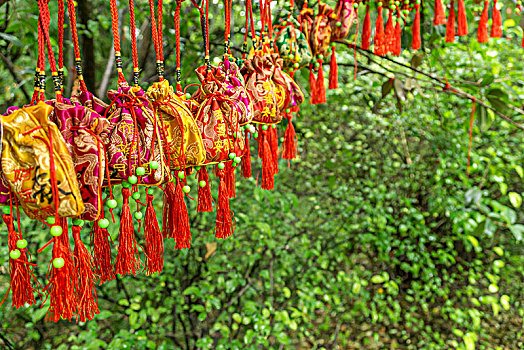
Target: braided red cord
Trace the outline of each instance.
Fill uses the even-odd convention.
[[[158,10],[157,8],[158,18],[157,24],[158,26],[157,28],[158,32],[159,52],[162,62],[163,60],[163,0],[158,0]]]
[[[81,60],[79,44],[76,20],[76,12],[74,2],[73,0],[67,0],[68,10],[71,27],[71,33],[73,45],[74,52],[76,63],[81,68]],[[78,78],[80,83],[80,89],[83,91],[87,91],[86,85],[80,70],[77,69]]]
[[[126,81],[121,68],[121,61],[120,57],[121,53],[121,46],[119,34],[119,21],[118,10],[116,0],[110,0],[111,19],[112,23],[112,29],[114,42],[114,46],[115,56],[117,57],[116,62],[118,74],[118,84],[122,83]]]
[[[180,59],[180,16],[181,0],[177,0],[177,5],[176,5],[174,21],[175,25],[175,31],[176,53],[176,86],[177,92],[181,92],[182,89],[180,81],[181,80],[180,71],[181,64]]]
[[[136,28],[135,15],[134,0],[129,0],[130,25],[130,30],[132,53],[133,68],[134,76],[134,82],[135,86],[138,86],[138,73],[139,69],[138,58],[137,46],[136,35]]]
[[[157,61],[160,61],[158,45],[158,32],[155,15],[154,0],[149,0],[150,11],[151,15],[152,38],[152,39],[157,59]]]
[[[64,5],[63,0],[58,0],[58,42],[59,46],[58,53],[58,68],[59,70],[63,70],[63,51],[64,29],[64,21],[65,9]]]

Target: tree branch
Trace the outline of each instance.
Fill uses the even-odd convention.
[[[31,98],[27,92],[16,72],[13,64],[9,58],[0,53],[0,58],[3,62],[6,67],[9,71],[11,75],[20,88],[22,92],[27,100],[28,104],[31,100]]]

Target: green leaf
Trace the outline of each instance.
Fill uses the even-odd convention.
[[[516,222],[517,216],[515,211],[508,207],[506,207],[504,206],[500,214],[502,218],[503,219],[509,224],[513,224]]]
[[[385,282],[385,278],[381,275],[376,275],[372,277],[371,280],[372,283],[377,284]]]
[[[512,207],[518,208],[521,206],[522,202],[522,197],[519,193],[513,192],[509,192],[508,197],[509,195],[510,203],[514,206]]]
[[[284,287],[282,291],[284,295],[286,298],[290,298],[291,294],[291,292],[289,288],[288,287]]]
[[[493,74],[489,73],[488,73],[484,75],[480,83],[481,83],[482,86],[486,86],[492,84],[495,78]]]
[[[388,79],[387,81],[382,84],[382,89],[381,87],[382,94],[382,98],[386,97],[392,90],[393,88],[393,81],[392,79]]]
[[[482,133],[488,130],[495,119],[495,117],[494,113],[490,110],[486,109],[484,106],[478,105],[475,111],[476,117],[476,121]]]
[[[463,340],[465,345],[465,349],[468,350],[475,350],[475,344],[477,337],[475,333],[468,332],[463,336]]]
[[[512,232],[514,236],[517,241],[521,241],[523,240],[524,232],[524,225],[520,224],[516,224],[509,227],[510,231]]]
[[[466,205],[474,204],[478,202],[480,199],[482,195],[481,191],[476,187],[474,187],[470,189],[465,193],[465,197]]]
[[[522,166],[518,165],[514,166],[514,168],[515,170],[521,178],[524,178],[524,170]]]
[[[467,236],[467,240],[471,243],[473,247],[477,248],[479,247],[479,243],[477,239],[473,236],[469,235]]]
[[[35,323],[43,318],[46,314],[49,308],[49,305],[47,305],[42,308],[38,308],[32,315],[32,319],[33,323]]]
[[[268,223],[262,222],[258,222],[255,224],[258,229],[262,232],[266,234],[270,237],[271,237],[271,228]]]
[[[24,46],[22,42],[16,36],[0,32],[0,38],[3,39],[9,43],[11,43],[16,46],[19,47],[23,48]]]
[[[183,295],[190,295],[201,296],[201,293],[200,289],[196,286],[190,286],[184,290]]]
[[[240,314],[236,313],[235,312],[232,316],[233,320],[238,323],[241,323],[242,321],[242,316]]]
[[[503,248],[499,247],[494,247],[493,249],[496,254],[500,256],[503,256],[504,255],[504,251]]]
[[[510,297],[507,295],[502,295],[500,299],[500,303],[502,306],[506,311],[510,309]]]

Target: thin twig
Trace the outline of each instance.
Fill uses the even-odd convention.
[[[0,58],[3,62],[6,67],[9,71],[11,75],[20,88],[22,92],[27,100],[28,104],[31,100],[31,98],[27,92],[16,72],[13,64],[9,58],[0,53]]]

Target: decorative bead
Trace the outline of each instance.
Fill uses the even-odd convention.
[[[202,180],[202,181],[199,182],[199,186],[201,187],[205,187],[206,186],[206,182]]]
[[[141,220],[143,218],[143,214],[140,212],[138,211],[134,213],[134,218],[137,220]]]
[[[117,206],[117,201],[114,199],[109,199],[107,202],[107,206],[112,209],[116,208]]]
[[[61,236],[63,232],[63,230],[61,226],[55,225],[56,226],[52,226],[50,230],[51,235],[55,237]]]
[[[21,254],[20,250],[16,249],[10,251],[9,255],[11,259],[18,259],[21,255]]]
[[[258,139],[259,134],[257,133],[259,132],[254,132],[253,135],[255,139]]]
[[[182,191],[187,194],[188,193],[189,193],[191,189],[190,186],[186,185],[184,187],[183,185]]]
[[[98,222],[99,227],[103,229],[107,228],[109,225],[109,220],[105,218],[101,219]]]
[[[323,60],[324,58],[323,54],[319,54],[318,57],[319,60]]]
[[[223,163],[219,163],[218,166],[219,169],[222,170],[225,168],[225,164]]]
[[[11,213],[11,209],[9,205],[4,206],[2,208],[3,214],[8,215]]]
[[[295,62],[293,66],[295,67],[293,68],[299,68],[300,66],[298,62]]]
[[[184,179],[185,177],[185,172],[183,171],[179,171],[177,175],[179,179]]]
[[[146,172],[144,167],[137,167],[135,173],[137,174],[135,175],[141,176],[145,175],[145,171]]]
[[[27,240],[23,239],[19,239],[21,240],[18,240],[16,244],[17,248],[21,249],[25,249],[26,248],[28,244]]]
[[[230,153],[229,155],[229,159],[234,159],[236,157],[236,153]]]
[[[159,164],[158,162],[153,160],[153,162],[152,160],[149,164],[150,168],[154,170],[159,168]]]
[[[287,21],[283,21],[282,24],[284,26],[288,25],[287,24]]]
[[[125,181],[124,180],[121,184],[123,188],[130,188],[131,186],[131,184],[129,182]]]
[[[276,128],[276,124],[271,125],[272,128],[275,129]]]
[[[235,157],[234,162],[236,163],[240,163],[241,162],[241,158],[239,157]]]
[[[201,167],[202,166],[196,166],[195,169],[196,171],[200,171]]]
[[[140,198],[140,194],[139,192],[135,192],[132,194],[132,198],[135,200],[138,200]]]
[[[395,9],[395,5],[391,4],[393,5],[390,5],[389,9],[390,7],[390,10],[394,10]]]
[[[127,180],[130,184],[134,185],[138,182],[138,178],[134,175],[132,175],[128,177]]]
[[[266,131],[268,129],[268,125],[262,125],[262,130]]]
[[[396,0],[398,1],[395,1],[395,5],[398,6],[400,5],[400,1]]]
[[[288,107],[285,111],[286,113],[290,113],[291,111]]]
[[[59,257],[60,258],[56,258],[52,260],[53,267],[58,269],[64,267],[65,263],[65,261],[64,259]]]
[[[73,219],[72,222],[73,225],[78,226],[83,226],[84,224],[84,220],[80,219]]]
[[[191,98],[191,94],[190,93],[186,93],[185,95],[186,99],[190,99]]]
[[[353,6],[354,8],[358,8],[358,3],[354,3]]]
[[[319,68],[320,66],[320,65],[317,61],[314,65],[315,68]]]
[[[55,217],[48,217],[46,220],[46,222],[50,225],[54,225],[56,220],[55,221]]]
[[[342,25],[343,24],[339,21],[337,21],[336,24],[337,27],[341,27]]]

